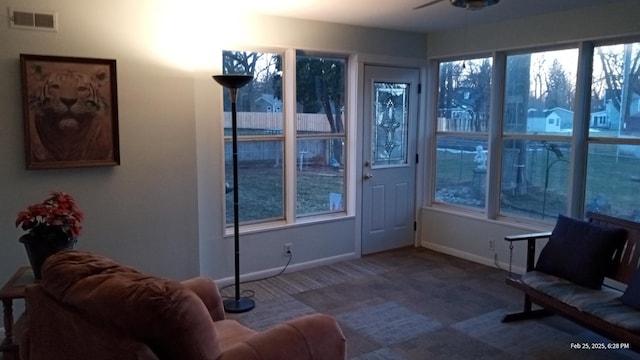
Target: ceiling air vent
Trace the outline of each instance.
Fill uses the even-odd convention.
[[[52,31],[57,31],[57,17],[55,12],[36,11],[21,9],[9,9],[10,24],[12,28]]]

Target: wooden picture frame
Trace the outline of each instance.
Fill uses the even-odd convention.
[[[116,60],[20,54],[26,164],[27,169],[73,168],[78,167],[115,166],[120,164],[116,72]]]

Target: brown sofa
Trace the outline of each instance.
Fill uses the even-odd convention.
[[[225,319],[221,298],[215,283],[209,278],[199,277],[181,282],[150,276],[101,256],[88,252],[71,250],[52,255],[43,265],[41,282],[26,288],[26,330],[20,341],[20,356],[22,360],[59,359],[125,360],[130,359],[220,359],[262,359],[322,359],[331,360],[344,359],[346,355],[346,342],[338,323],[330,316],[319,314],[303,316],[261,332],[254,331],[233,320]]]

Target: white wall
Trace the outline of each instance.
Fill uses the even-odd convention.
[[[421,212],[422,225],[421,230],[421,246],[490,266],[498,266],[507,270],[511,261],[514,272],[522,273],[526,263],[526,241],[514,242],[513,255],[510,250],[510,243],[504,240],[505,236],[509,235],[535,233],[550,230],[550,228],[525,226],[524,224],[502,222],[489,220],[467,214],[424,208]],[[539,240],[536,246],[538,252],[545,244],[546,240]],[[489,246],[489,241],[493,241],[493,250]]]
[[[517,49],[576,42],[583,40],[607,39],[621,36],[636,35],[634,42],[640,40],[640,8],[637,0],[628,0],[606,5],[512,21],[500,24],[468,29],[469,41],[464,42],[464,30],[428,34],[428,57],[433,58],[448,58],[475,53],[490,57],[491,51]],[[513,222],[509,223],[490,220],[482,213],[456,213],[440,208],[424,208],[421,212],[420,242],[423,246],[485,264],[493,265],[497,254],[498,263],[504,267],[509,263],[509,244],[503,240],[505,235],[551,230],[551,226],[544,228],[536,228]],[[514,264],[520,272],[525,267],[525,243],[516,245],[514,252]],[[487,249],[490,238],[496,241],[495,251]],[[436,120],[428,115],[427,121],[431,123]],[[481,11],[469,16],[481,16]],[[430,135],[425,145],[429,147]],[[538,250],[545,244],[541,241]]]
[[[13,226],[16,213],[32,203],[40,202],[52,189],[70,192],[77,200],[86,217],[78,248],[89,249],[163,275],[184,277],[198,272],[196,167],[193,78],[191,73],[169,66],[157,57],[148,41],[151,37],[144,23],[139,23],[139,17],[148,11],[141,2],[1,1],[0,6],[0,84],[2,117],[0,133],[1,200],[0,217],[0,280],[5,281],[19,265],[26,263],[24,250],[16,240],[23,232]],[[19,53],[116,59],[118,88],[121,165],[116,167],[25,171],[19,59]],[[39,10],[52,10],[58,12],[59,28],[58,33],[10,29],[8,23],[6,7],[32,8]]]
[[[463,25],[455,31],[450,31],[428,34],[428,54],[429,58],[457,56],[467,53],[479,53],[486,54],[496,50],[504,50],[526,48],[537,46],[570,43],[575,41],[614,37],[638,34],[640,13],[637,0],[613,0],[610,4],[583,8],[579,9],[527,18],[522,18],[502,23],[469,28],[465,33]],[[468,16],[482,16],[482,11],[470,12]]]
[[[215,1],[145,0],[80,1],[74,0],[0,0],[0,240],[0,282],[6,281],[19,265],[27,263],[24,248],[16,241],[23,232],[13,226],[16,213],[28,205],[40,201],[52,190],[63,190],[75,196],[86,217],[78,248],[98,252],[151,273],[181,279],[200,274],[221,278],[233,275],[232,237],[223,237],[223,203],[221,101],[222,90],[209,76],[220,72],[220,50],[244,46],[293,47],[315,50],[346,51],[387,56],[417,58],[427,53],[423,35],[249,15],[241,17],[222,12]],[[25,171],[19,62],[19,53],[117,59],[121,165],[116,167]],[[337,221],[284,228],[278,231],[254,233],[242,237],[242,273],[255,273],[283,266],[282,242],[293,242],[294,264],[336,259],[354,254],[356,236],[355,221],[352,217]],[[54,11],[58,13],[59,29],[57,33],[10,29],[6,10],[9,6]]]

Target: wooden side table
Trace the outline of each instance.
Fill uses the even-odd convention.
[[[0,346],[0,350],[3,354],[3,359],[19,359],[19,348],[18,341],[21,330],[19,324],[14,324],[13,307],[13,301],[19,299],[25,299],[25,286],[32,284],[36,281],[31,268],[27,266],[24,266],[19,268],[4,286],[0,290],[0,299],[2,302],[4,319],[5,337]]]

